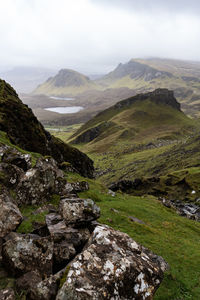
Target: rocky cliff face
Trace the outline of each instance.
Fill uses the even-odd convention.
[[[13,143],[20,146],[22,148],[29,151],[41,153],[43,155],[51,155],[56,161],[60,163],[66,161],[72,164],[72,165],[81,175],[91,177],[93,176],[93,163],[86,155],[74,148],[64,143],[60,140],[53,137],[50,133],[46,132],[42,125],[33,114],[31,109],[26,105],[24,105],[13,88],[9,84],[4,81],[0,80],[0,130],[5,131],[12,142]]]
[[[159,89],[161,88],[157,89],[152,92],[141,94],[139,94],[135,96],[119,102],[115,104],[114,108],[119,108],[132,105],[134,102],[139,101],[144,101],[148,99],[153,102],[157,104],[161,104],[168,105],[180,111],[180,102],[179,104],[174,96],[174,92],[167,89]]]

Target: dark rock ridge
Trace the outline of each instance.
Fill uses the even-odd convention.
[[[170,73],[165,71],[161,71],[144,64],[131,60],[129,62],[124,64],[120,63],[115,70],[111,72],[107,75],[102,78],[103,80],[108,79],[119,79],[123,77],[128,76],[132,79],[138,79],[142,78],[146,81],[150,81],[157,78],[163,78],[168,77],[170,78],[174,76]]]
[[[85,182],[68,184],[53,158],[39,158],[34,168],[29,167],[26,171],[14,164],[18,162],[23,166],[28,157],[20,157],[20,153],[14,153],[12,158],[11,151],[9,151],[9,161],[0,163],[6,165],[19,171],[19,176],[15,182],[12,172],[7,175],[7,179],[1,182],[0,213],[0,262],[9,275],[14,276],[15,290],[9,289],[0,290],[1,299],[15,299],[16,290],[23,299],[32,300],[74,300],[133,299],[150,300],[162,281],[164,272],[168,267],[164,259],[138,244],[126,234],[115,230],[107,226],[98,224],[96,220],[100,215],[100,209],[92,199],[79,199],[75,192],[89,189],[89,185]],[[31,215],[43,215],[44,219],[36,230],[30,227],[29,231],[22,227],[20,232],[18,227],[21,222],[27,222],[27,217],[22,219],[21,210],[21,203],[32,203],[44,205],[35,210],[30,205],[25,207],[33,210]],[[51,194],[55,192],[63,196],[55,206],[49,204]],[[4,152],[11,149],[4,146]],[[23,187],[19,194],[19,187]]]
[[[89,157],[76,149],[66,144],[60,140],[54,137],[44,129],[44,128],[34,115],[31,109],[26,105],[24,105],[13,88],[9,84],[2,80],[0,80],[0,130],[5,131],[12,143],[16,144],[26,150],[40,153],[43,155],[50,155],[59,163],[66,161],[70,163],[81,175],[92,178],[94,169],[92,160],[88,158]]]
[[[158,88],[160,89],[157,89],[152,92],[145,93],[143,94],[139,94],[133,97],[123,100],[119,102],[114,105],[115,108],[121,108],[132,105],[134,102],[138,101],[142,101],[149,100],[157,104],[161,104],[168,105],[180,111],[181,111],[180,106],[180,102],[179,104],[174,96],[174,92],[167,89],[162,88]]]

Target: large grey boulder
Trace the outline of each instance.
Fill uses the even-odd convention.
[[[77,256],[71,264],[65,283],[59,291],[55,300],[106,300],[125,300],[139,299],[143,300],[147,299],[150,300],[163,279],[163,273],[168,266],[163,259],[153,254],[149,251],[138,244],[126,234],[115,230],[106,226],[102,225],[96,227],[84,251]]]
[[[66,224],[70,225],[75,225],[77,226],[81,224],[88,223],[97,219],[100,217],[100,208],[95,204],[93,200],[89,199],[69,198],[65,198],[60,201],[59,210],[59,211],[61,215],[65,221]]]
[[[16,227],[20,224],[22,220],[22,216],[18,208],[13,202],[14,200],[5,192],[7,191],[2,191],[0,195],[0,238],[2,238],[10,232],[16,229]]]
[[[53,249],[53,244],[49,238],[42,238],[36,235],[28,234],[20,234],[12,232],[6,237],[6,241],[3,246],[2,254],[3,258],[3,262],[7,269],[12,275],[19,276],[31,271],[38,271],[42,277],[52,274]]]

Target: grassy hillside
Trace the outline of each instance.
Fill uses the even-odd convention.
[[[90,153],[96,152],[101,153],[108,150],[113,151],[118,153],[128,151],[129,148],[146,146],[150,143],[159,144],[163,139],[163,143],[170,144],[175,140],[180,139],[180,131],[181,133],[181,137],[190,135],[193,131],[197,129],[197,123],[193,120],[187,117],[184,113],[180,111],[176,101],[169,91],[160,89],[152,93],[139,95],[120,102],[108,109],[100,113],[85,124],[72,136],[72,143],[88,143],[83,147]],[[95,130],[99,132],[95,135],[92,134]],[[87,137],[91,134],[90,138]],[[161,93],[158,95],[155,93]],[[172,101],[172,103],[167,102]]]

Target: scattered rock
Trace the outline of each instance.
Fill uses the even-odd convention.
[[[190,219],[197,220],[195,221],[200,221],[200,207],[192,203],[185,203],[179,200],[170,200],[163,198],[161,198],[162,204],[167,207],[169,208],[173,207],[172,208],[176,209],[177,212],[182,216],[184,216]]]
[[[113,197],[115,197],[116,193],[110,189],[107,191],[109,192],[107,193]]]
[[[111,211],[118,214],[119,212],[119,211],[113,208],[110,208],[110,212]]]
[[[77,226],[81,224],[90,222],[100,217],[100,208],[90,199],[81,199],[77,198],[73,199],[67,198],[66,199],[62,199],[60,202],[59,211],[62,216],[64,219],[66,224],[70,224],[75,225]]]
[[[144,222],[140,220],[135,217],[131,216],[128,217],[130,221],[135,222],[140,224],[144,224],[145,226],[145,223]]]
[[[76,257],[70,266],[66,281],[57,294],[56,300],[70,300],[74,299],[78,300],[109,299],[152,299],[153,295],[159,286],[163,278],[163,271],[167,270],[167,265],[162,258],[152,254],[150,251],[145,252],[145,248],[142,247],[125,234],[103,225],[96,227],[84,251]]]

